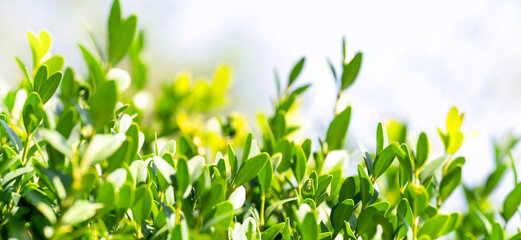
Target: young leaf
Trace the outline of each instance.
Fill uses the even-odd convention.
[[[342,112],[336,115],[329,126],[326,137],[326,141],[328,145],[328,148],[330,151],[333,150],[341,149],[343,145],[343,141],[346,135],[349,126],[351,114],[351,107],[347,106]]]
[[[427,160],[429,153],[429,143],[427,137],[427,135],[423,132],[422,131],[418,140],[417,147],[415,162],[415,167],[416,169],[420,169],[423,167]]]
[[[299,75],[304,65],[305,61],[305,57],[302,57],[295,65],[292,70],[289,77],[288,88],[292,85]]]
[[[121,17],[121,12],[120,7],[119,0],[115,0],[113,4],[109,18],[108,26],[109,40],[109,61],[115,66],[125,55],[128,51],[134,39],[137,25],[137,17],[133,15],[124,20]]]
[[[343,72],[341,78],[341,90],[345,90],[346,89],[351,85],[353,84],[357,77],[360,70],[362,59],[362,53],[358,52],[348,64],[344,64],[343,67]]]
[[[377,149],[376,154],[378,155],[384,148],[386,146],[389,144],[389,141],[386,129],[385,128],[382,124],[381,121],[378,125],[377,130]]]

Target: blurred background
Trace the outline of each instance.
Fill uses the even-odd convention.
[[[322,136],[333,116],[333,106],[336,99],[336,90],[326,58],[330,57],[339,67],[341,56],[341,39],[345,35],[349,60],[358,50],[364,53],[361,72],[355,83],[346,93],[348,101],[353,105],[352,119],[348,135],[353,146],[359,140],[373,150],[377,123],[393,118],[405,121],[416,137],[422,131],[426,131],[431,141],[431,156],[441,155],[443,148],[435,127],[444,128],[446,114],[452,105],[466,113],[463,128],[466,138],[458,154],[466,156],[467,162],[463,169],[464,182],[471,186],[483,182],[493,166],[493,139],[499,139],[510,131],[521,134],[521,2],[512,0],[437,1],[433,2],[401,1],[359,2],[331,1],[318,3],[310,1],[263,1],[259,3],[240,1],[137,1],[121,0],[124,15],[137,13],[139,28],[145,30],[147,51],[150,65],[149,84],[153,85],[172,80],[181,73],[188,72],[194,77],[211,78],[219,65],[230,66],[233,76],[231,92],[232,99],[224,111],[238,110],[247,116],[251,126],[256,127],[255,117],[257,113],[270,111],[271,99],[265,96],[275,96],[274,70],[277,69],[285,83],[292,67],[300,57],[306,56],[307,60],[298,83],[313,83],[301,104],[299,123],[304,126],[299,135],[313,139]],[[79,0],[75,1],[27,1],[0,1],[0,92],[1,96],[20,81],[22,74],[13,58],[17,56],[29,64],[31,57],[30,49],[26,39],[26,30],[48,29],[53,37],[52,52],[66,57],[66,65],[73,66],[81,73],[88,74],[77,43],[83,43],[94,49],[83,23],[87,24],[103,43],[105,38],[106,23],[112,1]],[[459,209],[464,206],[463,193],[459,189],[448,208]],[[513,187],[513,182],[503,183],[496,197],[500,202]],[[359,161],[358,149],[351,156],[353,161]],[[513,157],[520,156],[519,148]]]

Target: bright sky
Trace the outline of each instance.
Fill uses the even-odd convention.
[[[521,43],[521,2],[512,0],[416,1],[265,1],[258,3],[239,1],[130,1],[122,0],[124,15],[133,12],[139,16],[139,23],[147,35],[147,47],[153,65],[152,78],[158,80],[171,79],[181,71],[190,71],[195,76],[211,76],[217,65],[228,64],[234,71],[233,101],[230,108],[244,111],[252,121],[258,112],[270,110],[270,99],[266,99],[264,91],[274,95],[273,71],[276,67],[284,78],[292,66],[302,55],[308,58],[299,82],[312,82],[313,86],[303,102],[302,135],[316,139],[319,134],[324,133],[331,118],[335,98],[333,81],[325,59],[328,55],[334,62],[339,63],[342,35],[347,39],[349,57],[362,50],[364,55],[362,70],[357,81],[347,93],[353,106],[353,113],[349,134],[353,142],[358,139],[373,149],[377,122],[393,117],[405,120],[416,135],[425,130],[433,144],[433,156],[441,154],[441,143],[436,132],[436,127],[443,127],[445,116],[452,105],[465,112],[464,128],[467,132],[478,131],[478,135],[465,141],[459,153],[468,158],[463,172],[466,183],[472,185],[483,181],[493,164],[491,139],[502,136],[510,129],[521,135]],[[50,29],[54,39],[53,52],[64,55],[69,64],[86,73],[77,43],[91,43],[82,25],[82,18],[102,39],[111,1],[32,1],[1,1],[0,7],[0,86],[12,85],[21,75],[14,60],[14,55],[30,62],[30,52],[26,39],[26,30]],[[497,197],[500,201],[513,184],[509,181]]]

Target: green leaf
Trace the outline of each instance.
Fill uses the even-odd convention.
[[[304,218],[302,224],[298,225],[300,230],[302,240],[314,240],[318,239],[318,237],[319,231],[315,214],[312,212],[307,212],[307,213]]]
[[[367,174],[363,168],[359,163],[357,167],[358,168],[358,172],[360,180],[360,192],[363,205],[364,206],[366,206],[371,198],[372,198],[374,193],[374,189],[372,183]]]
[[[32,92],[26,100],[22,113],[23,121],[25,128],[28,133],[32,133],[40,124],[42,120],[46,121],[47,117],[41,100],[39,94]]]
[[[445,174],[442,179],[440,185],[439,193],[440,193],[439,197],[441,201],[442,202],[449,197],[456,188],[457,187],[461,184],[461,178],[462,172],[461,167],[455,167]]]
[[[494,222],[492,225],[492,231],[490,235],[490,239],[505,239],[505,234],[503,228],[498,222]]]
[[[344,64],[343,68],[343,72],[341,78],[341,90],[345,90],[346,89],[353,84],[357,77],[360,70],[362,59],[362,53],[358,52],[348,64]]]
[[[118,0],[113,3],[108,23],[109,41],[109,61],[115,66],[125,55],[128,51],[134,39],[136,31],[137,25],[137,16],[132,15],[125,20],[121,18],[121,14],[120,5]]]
[[[22,83],[22,87],[23,85],[25,89],[29,91],[33,91],[33,87],[32,87],[30,74],[28,69],[26,65],[17,57],[15,57],[15,61],[16,60],[18,65],[24,74],[24,78],[25,77]]]
[[[357,239],[353,232],[351,227],[349,223],[350,222],[344,221],[344,226],[343,231],[344,229],[344,234],[343,239],[346,240],[355,240]]]
[[[108,210],[112,209],[113,205],[114,205],[116,196],[115,195],[115,187],[113,183],[111,182],[106,182],[99,186],[96,190],[96,202],[103,204],[103,208],[104,210]]]
[[[328,145],[328,148],[330,151],[340,149],[343,147],[343,141],[346,135],[349,126],[351,114],[351,106],[347,106],[342,112],[336,115],[329,126],[326,136],[326,141]]]
[[[183,158],[179,158],[177,164],[176,172],[175,175],[175,179],[174,188],[176,191],[178,197],[181,198],[184,196],[191,182],[191,181],[190,173],[187,161]]]
[[[209,221],[206,221],[203,227],[203,231],[207,230],[210,227],[216,224],[219,224],[225,227],[227,227],[231,225],[233,221],[234,213],[234,208],[232,204],[228,201],[223,201],[214,206],[214,212],[212,216]]]
[[[272,163],[271,158],[268,157],[268,159],[262,170],[260,171],[258,176],[259,184],[261,191],[263,194],[267,194],[266,193],[270,187],[273,175],[273,167]]]
[[[508,194],[504,201],[503,205],[503,209],[502,213],[501,213],[505,221],[508,222],[513,215],[515,214],[518,209],[520,204],[521,204],[521,184],[517,184],[513,190]]]
[[[341,202],[345,200],[346,199],[353,199],[357,191],[356,186],[355,177],[351,176],[349,177],[347,177],[343,183],[340,190],[340,195],[338,201]]]
[[[426,235],[427,235],[432,239],[438,238],[443,233],[444,229],[452,227],[450,225],[449,227],[451,217],[448,215],[438,215],[434,217],[427,220],[422,226],[419,230],[418,234],[419,236]]]
[[[335,236],[345,227],[344,225],[344,221],[349,221],[354,209],[354,204],[353,200],[349,199],[347,199],[340,203],[331,210],[331,223],[334,229],[334,233],[333,236]]]
[[[387,170],[394,160],[396,155],[395,152],[394,148],[398,147],[397,143],[392,143],[394,144],[389,145],[378,154],[374,162],[374,169],[373,176],[375,180],[380,176]]]
[[[415,216],[419,216],[427,206],[429,200],[429,196],[427,191],[423,185],[418,186],[412,183],[409,183],[406,188],[404,193],[405,197],[406,198],[407,198],[411,206],[411,208]]]
[[[23,149],[23,147],[20,139],[16,133],[14,131],[7,123],[0,119],[0,123],[1,123],[8,136],[10,141],[12,142],[15,149],[17,153],[20,153]]]
[[[358,140],[358,144],[362,155],[364,159],[365,164],[368,170],[369,175],[372,175],[374,171],[374,161],[370,154],[363,144],[359,141]]]
[[[136,189],[135,194],[135,199],[134,203],[131,208],[133,217],[135,221],[139,224],[143,223],[143,221],[147,219],[151,212],[152,202],[152,194],[149,189],[147,185],[142,185]]]
[[[106,81],[104,73],[100,62],[95,58],[93,54],[82,45],[80,44],[79,46],[85,61],[89,70],[90,78],[90,83],[92,88],[94,92],[99,88],[102,88],[101,84]]]
[[[131,153],[131,151],[129,151],[129,148],[132,144],[132,138],[128,137],[126,137],[125,141],[123,141],[121,145],[116,152],[109,157],[107,158],[108,166],[106,170],[109,173],[113,171],[117,168],[121,166],[123,162],[130,162],[129,156]]]
[[[71,68],[67,68],[64,74],[61,83],[60,87],[61,85],[60,97],[64,103],[70,102],[72,98],[74,100],[77,95],[77,94],[79,87],[77,83],[74,79],[74,72]]]
[[[292,158],[292,162],[291,166],[295,177],[299,185],[303,181],[306,171],[306,166],[307,160],[305,156],[305,154],[303,150],[300,145],[295,145],[294,148],[294,154]]]
[[[38,70],[35,75],[33,85],[33,89],[35,92],[39,92],[44,83],[47,79],[48,74],[48,70],[47,66],[44,65],[40,67],[39,66]]]
[[[274,225],[262,232],[261,239],[264,240],[271,240],[275,239],[275,237],[281,233],[285,225],[284,221],[280,223]]]
[[[51,42],[51,37],[50,35],[47,31],[43,30],[39,32],[38,36],[33,36],[35,35],[31,32],[27,32],[27,37],[31,48],[33,59],[33,66],[36,68],[39,64],[42,58],[46,55],[50,48]]]
[[[38,92],[42,99],[43,104],[44,104],[49,100],[50,100],[58,88],[62,78],[62,72],[58,72],[50,76],[47,80],[46,79]]]
[[[76,225],[80,223],[84,222],[95,216],[96,210],[102,208],[104,205],[97,203],[92,203],[87,200],[76,200],[70,208],[63,214],[62,219],[62,223],[69,225]]]
[[[377,150],[376,154],[378,155],[384,148],[386,146],[389,144],[389,141],[386,129],[382,124],[381,122],[378,123],[377,132]]]
[[[227,148],[228,156],[230,168],[231,168],[231,172],[230,174],[232,179],[234,179],[237,173],[238,165],[238,160],[236,155],[231,145],[229,144],[228,143]]]
[[[89,100],[90,110],[89,110],[93,125],[96,131],[101,131],[107,122],[113,118],[113,116],[117,100],[117,92],[116,83],[113,81],[105,81],[107,82],[99,83],[99,87]]]
[[[250,181],[256,177],[268,161],[269,157],[269,155],[265,153],[260,153],[262,154],[257,155],[254,157],[248,159],[244,162],[242,163],[234,182],[235,186],[240,186]]]
[[[427,135],[423,132],[422,132],[419,137],[417,145],[416,157],[415,160],[415,168],[417,169],[421,169],[427,161],[429,153],[429,143],[427,137]]]
[[[294,66],[291,72],[289,77],[288,88],[292,85],[299,75],[305,63],[305,57],[302,57]]]
[[[412,159],[411,154],[406,144],[401,144],[400,147],[405,154],[403,156],[397,155],[398,160],[400,165],[399,174],[399,178],[400,188],[404,188],[405,187],[407,183],[412,182],[413,173],[412,164]]]
[[[359,215],[356,228],[357,228],[357,235],[360,236],[364,235],[367,232],[379,223],[375,220],[377,216],[385,216],[385,212],[386,212],[390,204],[383,202],[379,204],[372,205],[362,210]]]
[[[404,223],[405,224],[406,224],[409,226],[413,226],[414,216],[408,200],[405,198],[403,198],[400,202],[397,209],[397,215],[400,216]]]
[[[129,183],[125,183],[119,190],[117,194],[118,196],[118,203],[117,201],[116,206],[118,209],[122,209],[124,210],[129,209],[133,200],[133,194],[131,185]]]

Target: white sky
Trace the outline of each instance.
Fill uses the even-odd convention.
[[[464,173],[465,182],[472,185],[482,182],[493,165],[491,139],[502,135],[510,129],[521,134],[521,96],[521,2],[513,0],[434,1],[264,1],[257,3],[242,1],[136,1],[122,0],[124,14],[137,13],[140,26],[145,29],[147,36],[147,47],[152,63],[151,78],[165,81],[185,70],[192,72],[194,76],[211,76],[217,65],[224,64],[231,66],[234,74],[233,101],[230,108],[244,111],[252,120],[259,111],[270,111],[270,102],[264,92],[274,96],[273,71],[276,67],[285,79],[292,65],[303,55],[308,59],[299,83],[310,82],[314,84],[303,102],[302,135],[316,139],[319,133],[324,133],[331,118],[335,98],[333,80],[325,59],[328,55],[334,62],[339,63],[341,38],[346,35],[349,57],[356,51],[363,51],[364,55],[362,70],[357,81],[347,93],[353,105],[353,113],[349,134],[353,140],[360,139],[367,147],[374,148],[376,124],[393,116],[407,121],[414,132],[426,131],[433,145],[432,158],[441,154],[441,143],[436,132],[436,127],[443,127],[446,114],[453,104],[466,113],[463,130],[478,131],[479,135],[465,141],[459,153],[467,157]],[[30,64],[30,52],[26,37],[26,30],[49,29],[53,36],[53,52],[65,56],[68,64],[86,73],[77,42],[91,43],[82,25],[83,18],[100,38],[104,37],[105,25],[111,1],[0,1],[0,86],[13,85],[21,75],[13,57],[18,56]],[[502,202],[503,195],[513,186],[509,181],[497,197]]]

